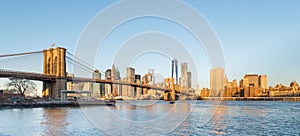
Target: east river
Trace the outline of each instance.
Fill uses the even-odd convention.
[[[51,108],[5,109],[0,110],[0,135],[20,135],[24,136],[49,135],[53,136],[58,135],[123,135],[127,136],[132,135],[239,135],[299,135],[300,131],[300,102],[260,101],[225,101],[221,102],[217,101],[178,101],[174,104],[162,101],[117,101],[116,107],[101,106],[70,108]]]

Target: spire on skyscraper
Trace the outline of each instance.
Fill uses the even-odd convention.
[[[178,84],[178,62],[176,58],[175,60],[175,56],[173,60],[172,61],[171,70],[172,74],[171,72],[171,76],[173,79],[175,75],[175,84]]]

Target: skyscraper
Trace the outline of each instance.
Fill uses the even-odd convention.
[[[116,70],[114,65],[112,65],[111,74],[111,79],[113,82],[116,78]]]
[[[181,86],[180,84],[181,88],[182,93],[183,92],[187,92],[188,90],[188,73],[187,75],[188,71],[187,72],[188,68],[188,64],[186,63],[181,63]]]
[[[174,77],[175,83],[176,84],[180,83],[178,81],[178,63],[177,59],[173,59],[172,61],[171,70],[172,73],[171,76],[173,79]]]
[[[134,96],[136,96],[140,97],[142,94],[142,88],[136,87],[134,89]],[[135,75],[135,81],[134,82],[138,84],[141,84],[141,75]]]
[[[132,83],[134,82],[135,78],[135,69],[131,67],[127,67],[127,82]],[[134,88],[130,86],[127,86],[127,96],[132,97],[134,96]]]
[[[120,81],[121,79],[120,72],[117,66],[116,71],[116,77],[115,75],[116,80]],[[122,92],[121,85],[117,85],[117,87],[118,93],[117,91],[118,95],[122,95],[122,94],[121,90]]]
[[[142,78],[142,84],[149,85],[154,85],[155,83],[154,69],[149,69],[147,74],[145,74]],[[148,92],[152,90],[151,89],[147,90],[149,89],[143,88],[142,94],[144,95],[150,93]]]
[[[111,80],[111,69],[107,69],[105,72],[105,80]]]
[[[93,89],[92,94],[93,98],[100,98],[101,91],[100,90],[100,84],[98,83],[93,83]],[[100,70],[95,70],[93,73],[93,78],[96,79],[101,79],[101,75],[99,71]]]
[[[127,67],[127,71],[126,75],[127,73],[128,82],[133,82],[135,77],[135,69],[131,67]]]
[[[155,84],[155,80],[154,69],[149,69],[148,71],[149,77],[148,75],[149,80],[148,78],[148,84],[153,85]]]
[[[222,96],[224,89],[225,85],[224,81],[225,83],[225,79],[224,70],[222,68],[218,67],[216,68],[211,70],[210,73],[210,86],[211,92],[210,96],[215,97],[217,97]]]
[[[117,80],[121,80],[121,77],[120,72],[118,67],[117,66],[116,72],[116,76]]]
[[[192,77],[191,72],[187,72],[187,79],[188,85],[187,83],[189,90],[192,88]]]
[[[105,95],[108,96],[112,93],[112,92],[111,88],[109,84],[105,84]],[[111,69],[107,69],[105,72],[105,80],[111,80]]]
[[[118,74],[119,74],[115,67],[115,65],[112,65],[111,74],[111,80],[114,81],[118,81],[119,79]],[[112,92],[114,96],[118,96],[120,94],[119,89],[119,85],[113,84],[112,87],[113,91],[112,89]]]

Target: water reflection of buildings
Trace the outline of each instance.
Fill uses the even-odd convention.
[[[64,133],[65,129],[68,124],[66,121],[67,110],[66,109],[56,108],[45,108],[43,117],[45,118],[45,122],[42,122],[42,125],[45,125],[46,129],[46,134],[42,134],[44,135],[53,136],[61,135],[65,135]]]

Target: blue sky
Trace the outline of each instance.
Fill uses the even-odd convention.
[[[185,0],[185,2],[190,5],[203,15],[214,30],[220,42],[223,49],[226,65],[226,73],[230,80],[235,79],[239,80],[247,73],[267,74],[269,77],[269,84],[274,86],[277,82],[287,84],[294,80],[300,80],[300,74],[299,70],[300,64],[298,60],[300,56],[299,52],[300,48],[300,1],[296,0],[291,0],[287,1],[283,0],[243,0],[245,1],[237,0],[220,1],[214,0],[207,1],[201,0]],[[51,0],[53,1],[29,0],[24,1],[16,0],[1,0],[0,3],[0,43],[1,47],[0,54],[14,53],[40,50],[49,48],[52,43],[66,48],[71,52],[75,51],[77,42],[81,33],[91,20],[96,14],[116,1],[108,0]],[[97,56],[100,60],[94,63],[98,67],[103,71],[112,64],[104,59],[110,53],[114,53],[115,49],[121,46],[123,40],[135,34],[146,31],[158,31],[167,33],[171,33],[175,37],[189,46],[188,48],[196,59],[200,68],[199,73],[199,83],[201,87],[209,87],[209,72],[210,66],[207,57],[203,48],[198,48],[197,42],[183,29],[167,21],[154,18],[145,18],[131,21],[123,25],[107,38]],[[170,72],[169,60],[160,55],[149,54],[140,58],[133,64],[139,74],[145,74],[149,68],[155,68],[155,70],[165,76],[169,76]],[[40,71],[43,65],[36,62],[33,66],[38,68],[32,68],[32,65],[28,66],[11,64],[4,64],[4,62],[8,63],[8,59],[1,61],[1,65],[19,67]],[[18,58],[24,63],[29,60],[33,60],[37,62],[43,61],[39,57]],[[155,65],[151,65],[143,64],[143,62],[153,60],[153,59],[161,61]]]

